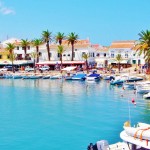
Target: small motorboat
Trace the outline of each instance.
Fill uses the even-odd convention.
[[[110,84],[113,85],[122,85],[124,81],[119,75],[118,77],[112,78],[110,78]]]
[[[100,74],[93,73],[89,75],[86,77],[87,82],[88,81],[99,81],[101,77]]]
[[[28,77],[31,79],[39,79],[43,76],[37,75],[32,75]]]
[[[82,73],[78,73],[74,75],[73,74],[72,80],[85,80],[86,78],[86,74]]]
[[[43,76],[42,79],[50,79],[50,75],[45,75],[47,76]]]
[[[142,81],[144,79],[141,77],[135,77],[137,76],[133,77],[132,76],[128,78],[130,79],[127,80],[127,82],[133,82]]]
[[[28,75],[24,75],[23,74],[22,79],[29,79],[31,77]]]
[[[123,85],[124,88],[133,89],[135,88],[135,83],[133,82],[129,83],[131,82],[124,82]]]
[[[21,79],[22,77],[22,75],[13,75],[12,78],[15,79]]]
[[[58,75],[54,75],[50,76],[50,79],[62,79],[62,75],[60,74],[56,74]]]
[[[150,99],[150,92],[148,93],[143,95],[143,98],[148,99]]]

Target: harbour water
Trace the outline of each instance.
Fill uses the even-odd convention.
[[[138,121],[148,123],[150,123],[150,103],[148,100],[144,100],[141,95],[135,94],[133,90],[123,90],[123,87],[112,86],[106,81],[101,81],[97,83],[91,83],[74,81],[52,80],[21,80],[5,79],[0,81],[0,89],[1,93],[0,98],[0,150],[48,150],[52,149],[71,150],[84,150],[90,142],[94,142],[105,139],[111,144],[116,142],[121,141],[119,135],[122,130],[123,123],[128,120],[131,120],[132,125],[137,124]],[[136,105],[132,104],[131,101],[134,97]]]

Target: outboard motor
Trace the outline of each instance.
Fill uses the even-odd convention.
[[[97,149],[100,150],[108,150],[109,148],[109,146],[108,141],[104,140],[100,140],[102,141],[98,141],[97,144]]]

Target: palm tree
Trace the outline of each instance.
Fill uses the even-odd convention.
[[[136,46],[135,44],[135,48],[139,53],[139,55],[144,54],[144,58],[146,63],[148,64],[148,73],[150,70],[150,31],[148,30],[144,31],[140,31],[142,32],[138,34],[139,36],[139,41],[138,39]]]
[[[71,44],[72,48],[72,59],[71,59],[73,62],[74,54],[74,45],[77,41],[78,37],[78,35],[72,32],[70,33],[69,34],[67,38],[68,42],[68,44]]]
[[[86,53],[84,53],[82,57],[84,58],[86,62],[85,61],[86,64],[86,68],[88,74],[89,69],[88,71],[88,61],[89,55]]]
[[[63,46],[62,45],[58,45],[58,49],[57,50],[58,54],[60,54],[61,67],[62,70],[62,55],[64,51],[65,51]]]
[[[7,45],[6,50],[9,51],[9,59],[11,60],[12,64],[12,68],[13,74],[15,72],[14,68],[14,64],[13,63],[15,59],[14,50],[16,47],[15,45],[11,43],[7,43]]]
[[[39,46],[43,43],[41,39],[34,39],[32,42],[32,44],[35,48],[36,46],[36,52],[38,55],[37,56],[36,63],[40,62],[39,61]]]
[[[115,57],[117,58],[115,59],[118,63],[118,70],[120,74],[120,62],[122,61],[122,57],[121,54],[119,54]]]
[[[30,52],[30,56],[34,59],[34,73],[36,73],[35,65],[35,61],[39,54],[36,52],[32,52],[31,54]]]
[[[46,44],[47,49],[48,59],[50,62],[50,49],[49,45],[51,38],[51,36],[52,32],[50,32],[47,30],[45,31],[43,31],[42,34],[42,38],[43,40]]]
[[[30,47],[30,41],[28,41],[28,39],[23,40],[25,39],[21,39],[21,45],[24,51],[25,56],[25,60],[27,60],[27,49],[29,45]]]
[[[56,38],[56,42],[60,43],[58,44],[61,45],[62,44],[62,40],[65,38],[64,33],[62,33],[58,32],[55,38]]]

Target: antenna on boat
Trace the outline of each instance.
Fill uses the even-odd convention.
[[[128,115],[129,119],[130,125],[131,123],[131,114],[130,103],[128,99],[128,113],[129,117]]]

